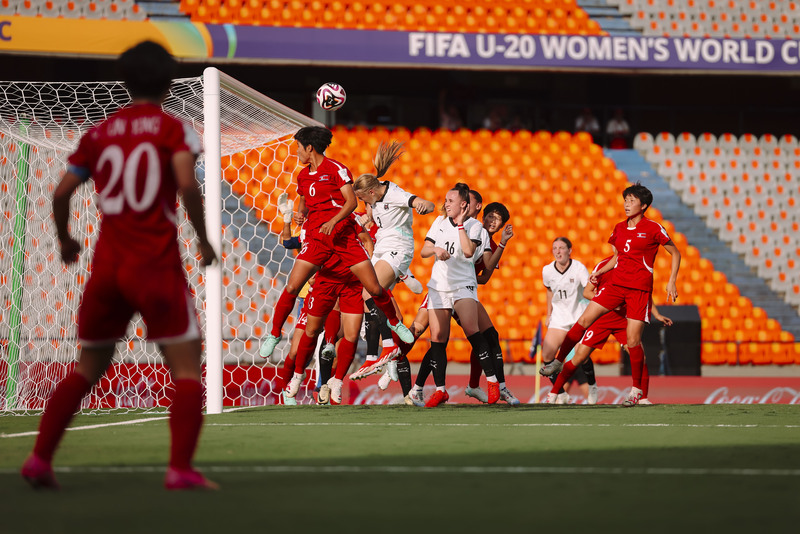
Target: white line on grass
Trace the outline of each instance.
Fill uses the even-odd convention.
[[[800,428],[800,425],[771,425],[749,424],[738,425],[724,424],[707,425],[697,424],[643,423],[639,424],[631,423],[615,424],[569,423],[431,423],[375,422],[262,422],[258,423],[207,423],[203,426],[212,427],[212,426],[229,427],[264,426],[378,426],[382,427],[389,426],[419,426],[442,427],[635,427],[665,427],[688,428],[780,428],[791,429]]]
[[[706,476],[710,475],[747,477],[762,476],[800,477],[800,469],[717,468],[703,468],[659,467],[645,468],[609,467],[497,466],[355,466],[342,465],[338,466],[201,466],[202,471],[209,473],[322,474],[336,474],[345,473],[358,474],[381,473],[410,474],[436,474],[443,473],[466,474],[570,474],[601,475],[643,475],[666,476]],[[165,466],[137,466],[117,467],[111,466],[97,467],[87,466],[85,467],[54,467],[56,473],[121,474],[144,473],[164,473]],[[0,474],[6,475],[19,473],[17,469],[0,469]]]
[[[67,428],[67,431],[86,430],[117,426],[131,425],[146,422],[164,420],[169,418],[167,417],[150,417],[145,419],[140,419],[109,423],[98,424],[94,425],[87,425]],[[34,436],[38,434],[38,431],[28,431],[30,432],[25,432],[10,434],[0,434],[0,438],[10,438],[19,437]]]

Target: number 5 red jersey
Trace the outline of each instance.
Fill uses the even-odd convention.
[[[613,275],[610,282],[619,286],[652,292],[653,286],[653,271],[654,263],[659,246],[666,244],[671,240],[665,229],[659,224],[646,218],[642,218],[635,227],[628,227],[628,220],[620,222],[616,225],[608,242],[614,246],[618,253],[617,264],[613,270]]]

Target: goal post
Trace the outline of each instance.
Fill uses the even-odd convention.
[[[279,360],[288,349],[285,342],[267,363],[258,358],[258,345],[292,262],[278,239],[277,195],[288,188],[293,195],[292,177],[298,164],[290,149],[292,136],[300,127],[321,124],[261,94],[216,69],[208,67],[201,77],[174,80],[163,109],[192,125],[204,141],[204,152],[197,164],[197,173],[204,191],[207,229],[212,244],[220,256],[218,264],[202,270],[196,253],[195,236],[182,208],[179,212],[179,235],[185,264],[206,341],[205,368],[208,413],[219,413],[224,404],[270,404],[277,397],[272,385]],[[51,196],[81,135],[131,100],[120,82],[0,82],[0,313],[0,414],[42,409],[53,388],[73,367],[78,353],[75,326],[80,295],[91,270],[91,256],[100,223],[92,187],[80,187],[72,199],[70,229],[84,247],[77,264],[66,267],[60,261],[51,214]],[[153,345],[144,343],[145,327],[138,315],[120,344],[110,370],[84,401],[82,409],[135,408],[155,409],[168,405],[171,389],[169,375]]]

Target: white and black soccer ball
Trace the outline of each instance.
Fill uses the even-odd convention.
[[[316,99],[321,108],[327,111],[334,111],[342,107],[346,101],[346,93],[343,87],[336,83],[331,83],[330,82],[322,85],[316,92]]]

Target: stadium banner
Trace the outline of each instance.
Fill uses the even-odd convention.
[[[361,30],[257,26],[190,22],[126,21],[0,16],[0,51],[55,54],[116,55],[145,38],[158,41],[179,58],[200,60],[211,58],[219,60],[292,64],[405,66],[445,68],[462,68],[681,71],[794,74],[800,72],[800,40],[734,39],[636,36],[462,33]]]

